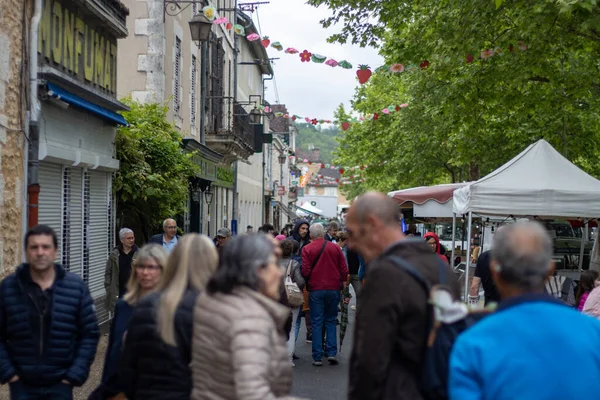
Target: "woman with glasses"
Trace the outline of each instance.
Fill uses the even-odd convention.
[[[247,399],[278,399],[289,395],[292,382],[291,366],[287,354],[284,327],[290,310],[278,303],[283,273],[277,262],[274,243],[263,235],[244,235],[232,239],[224,249],[216,272],[208,283],[207,292],[199,297],[194,312],[192,359],[191,365],[193,382],[192,399],[220,399],[224,400]]]
[[[109,399],[123,392],[122,387],[118,381],[118,371],[123,340],[126,331],[134,308],[142,298],[156,290],[160,283],[166,268],[167,254],[161,245],[154,244],[147,244],[138,251],[127,286],[127,292],[124,297],[117,302],[114,317],[112,321],[101,384],[89,399]]]
[[[144,298],[135,309],[130,321],[120,362],[120,379],[128,399],[161,400],[186,400],[190,399],[192,385],[190,365],[193,316],[194,305],[200,292],[204,291],[208,281],[216,269],[218,261],[217,251],[211,240],[205,235],[189,234],[182,238],[169,256],[163,280],[158,291]]]

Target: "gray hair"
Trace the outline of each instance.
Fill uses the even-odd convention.
[[[315,239],[318,238],[324,237],[325,231],[324,226],[320,223],[315,223],[311,225],[309,229],[311,238]]]
[[[258,274],[259,269],[266,267],[270,261],[270,257],[275,255],[274,251],[275,249],[274,244],[263,234],[249,234],[232,238],[223,249],[219,262],[219,266],[207,285],[207,289],[209,293],[231,293],[235,288],[244,286],[255,290],[259,290],[261,285],[261,280]]]
[[[131,229],[127,228],[122,228],[119,232],[119,239],[123,239],[123,238],[126,234],[133,233],[134,233]]]
[[[547,276],[552,268],[552,262],[553,246],[552,241],[546,230],[540,223],[531,221],[522,221],[509,225],[500,230],[495,234],[492,249],[492,258],[496,263],[495,269],[500,275],[503,281],[510,285],[527,292],[542,290]]]
[[[172,220],[176,222],[175,220],[171,218],[168,218],[164,220],[162,225],[163,227],[163,228],[167,225],[169,220]]]

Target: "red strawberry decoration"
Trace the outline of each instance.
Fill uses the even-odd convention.
[[[355,72],[358,78],[360,84],[364,84],[369,80],[372,75],[372,71],[371,71],[369,66],[367,65],[359,65],[359,69]]]
[[[424,60],[420,65],[421,70],[422,69],[426,69],[429,65],[430,64],[428,60]]]
[[[396,106],[395,109],[396,112],[400,111],[401,107],[400,106]]]
[[[228,22],[226,25],[226,30],[229,30],[233,28],[233,24],[232,26],[231,22]]]
[[[325,168],[325,164],[322,163],[321,166],[322,169]]]
[[[341,125],[343,131],[347,131],[349,129],[350,125],[350,123],[348,122],[343,122]]]
[[[466,59],[466,61],[468,64],[473,62],[474,60],[474,56],[471,54],[467,54]]]
[[[344,168],[340,168],[339,170],[340,174],[344,174],[345,170]]]
[[[377,120],[379,119],[379,115],[378,113],[374,113],[373,118],[373,120]]]
[[[270,44],[271,42],[268,36],[265,36],[261,41],[261,42],[263,46],[263,47],[267,48]]]

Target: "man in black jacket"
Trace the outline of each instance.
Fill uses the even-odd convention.
[[[171,252],[178,242],[180,237],[177,233],[177,224],[175,220],[170,218],[163,221],[163,234],[159,234],[153,235],[150,241],[151,243],[155,243],[163,246],[163,247],[167,252]]]
[[[57,236],[49,226],[39,225],[26,232],[25,241],[27,263],[20,266],[0,283],[0,383],[10,383],[11,398],[36,400],[40,399],[72,399],[72,386],[82,386],[88,377],[90,367],[94,360],[99,336],[99,332],[93,301],[85,284],[77,275],[66,271],[62,265],[54,263],[57,253]]]
[[[369,266],[369,278],[361,293],[361,303],[357,311],[353,348],[350,363],[349,400],[370,400],[399,399],[422,400],[423,396],[419,389],[428,325],[428,295],[415,279],[390,260],[388,256],[398,256],[408,262],[426,278],[432,286],[439,283],[440,260],[422,239],[405,238],[399,223],[400,213],[396,202],[384,194],[371,192],[358,197],[349,211],[346,222],[346,229],[349,235],[348,246],[362,255]],[[451,288],[457,298],[459,289],[449,266],[444,263]]]

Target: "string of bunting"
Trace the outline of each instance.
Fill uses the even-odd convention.
[[[311,52],[307,50],[300,51],[293,47],[284,47],[282,43],[278,41],[272,42],[268,36],[261,37],[258,33],[251,33],[246,35],[244,26],[237,24],[233,24],[225,17],[219,17],[216,8],[212,6],[205,6],[202,11],[206,18],[218,25],[224,25],[227,30],[233,29],[236,35],[245,36],[248,41],[261,41],[262,45],[266,48],[270,47],[278,51],[284,51],[284,53],[291,55],[298,55],[301,62],[323,64],[333,68],[338,67],[344,69],[354,69],[353,64],[346,60],[338,61],[329,57]],[[385,65],[376,68],[374,72],[379,72],[383,71],[393,73],[413,72],[426,69],[430,66],[430,61],[426,59],[418,64],[412,63],[406,65],[402,63],[396,63],[389,66]],[[373,72],[367,64],[359,64],[356,71],[356,75],[360,84],[365,84],[371,77]],[[479,54],[479,59],[486,60],[495,56],[503,56],[505,52],[502,47],[498,47],[484,49]],[[509,53],[513,53],[517,50],[522,51],[527,51],[527,45],[520,40],[513,43],[508,44],[507,48]],[[470,52],[465,55],[465,63],[469,64],[474,62],[477,57]]]
[[[331,124],[331,123],[340,125],[343,131],[345,131],[350,128],[351,124],[361,121],[374,120],[378,120],[381,116],[395,113],[408,106],[407,102],[399,105],[391,105],[382,109],[378,112],[368,113],[357,118],[355,117],[341,121],[317,118],[303,117],[299,115],[280,112],[274,112],[275,117],[281,117],[285,119],[290,119],[293,121],[304,121],[307,123],[315,125],[326,123]],[[268,106],[260,106],[257,108],[266,113],[271,113],[272,109]]]

